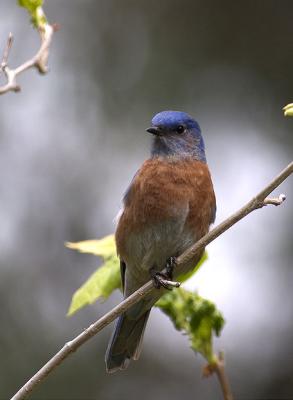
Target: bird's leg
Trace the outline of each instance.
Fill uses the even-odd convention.
[[[154,267],[150,269],[150,272],[151,278],[156,289],[161,289],[159,288],[163,287],[168,290],[172,290],[172,289],[168,283],[167,277],[166,274],[156,271],[156,269]]]
[[[168,290],[172,290],[173,287],[179,287],[181,283],[172,281],[173,271],[175,264],[176,266],[176,261],[175,257],[172,257],[166,261],[166,273],[160,272],[156,270],[155,266],[150,269],[150,274],[153,281],[154,285],[158,290],[162,287]]]
[[[173,275],[174,269],[176,265],[176,257],[170,257],[166,262],[166,274],[170,280],[173,280]]]

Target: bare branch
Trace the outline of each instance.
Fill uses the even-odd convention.
[[[1,69],[5,68],[7,65],[9,54],[10,51],[13,43],[13,36],[11,32],[10,31],[8,38],[6,46],[4,50],[3,57],[1,65]]]
[[[3,55],[2,62],[1,61],[0,71],[2,70],[6,77],[7,83],[0,87],[0,95],[4,94],[10,91],[18,92],[22,89],[17,83],[16,79],[18,75],[31,68],[36,68],[40,73],[44,74],[48,72],[47,62],[48,62],[49,51],[55,29],[54,26],[47,23],[45,23],[38,28],[41,40],[41,45],[37,53],[30,59],[22,64],[18,67],[14,69],[8,68],[8,59],[11,48],[12,47],[13,39],[12,33],[10,33],[7,42]]]
[[[10,399],[13,400],[21,400],[26,398],[36,387],[40,383],[67,358],[70,354],[74,352],[82,345],[113,321],[133,305],[152,292],[158,291],[153,286],[153,282],[149,281],[143,286],[86,329],[74,339],[66,343],[60,351],[56,354]],[[269,204],[277,204],[270,199],[265,198],[288,177],[293,173],[293,162],[291,162],[278,176],[248,203],[212,230],[187,250],[177,259],[176,268],[178,273],[184,270],[185,266],[195,259],[197,254],[220,235],[246,216],[254,210],[261,208]],[[279,200],[279,204],[284,202]],[[216,373],[220,374],[220,370]],[[162,294],[165,292],[162,289]]]

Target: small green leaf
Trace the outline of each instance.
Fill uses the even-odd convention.
[[[88,280],[74,293],[67,316],[71,316],[77,311],[85,306],[93,303],[100,298],[106,299],[116,289],[120,288],[121,284],[120,269],[120,265],[118,260],[115,256],[115,258],[108,258],[100,268],[92,274]]]
[[[71,316],[77,311],[85,306],[93,303],[100,298],[106,299],[116,289],[120,288],[121,284],[120,271],[120,263],[118,258],[116,255],[116,250],[113,234],[100,240],[91,240],[74,243],[66,243],[66,247],[85,253],[90,253],[103,258],[103,265],[96,270],[89,278],[74,294],[67,315]]]
[[[293,117],[293,103],[287,105],[282,109],[284,110],[284,114],[285,116],[289,116]]]
[[[209,363],[213,362],[215,357],[214,355],[212,341],[213,334],[219,336],[224,325],[224,319],[222,315],[211,301],[204,299],[197,294],[181,288],[169,292],[160,298],[156,304],[165,314],[169,316],[176,329],[188,335],[192,349],[200,353],[207,359]]]
[[[76,250],[83,253],[93,254],[93,255],[102,257],[104,259],[111,257],[116,257],[116,251],[114,235],[109,235],[99,240],[87,240],[79,242],[74,243],[70,242],[65,243],[66,247]]]
[[[31,20],[34,26],[38,28],[42,27],[47,22],[46,17],[44,13],[42,8],[43,2],[43,0],[18,0],[18,4],[22,7],[23,7],[27,10],[31,17]]]
[[[18,0],[20,6],[21,6],[25,8],[30,12],[34,12],[35,11],[37,7],[41,7],[43,4],[43,0]]]
[[[199,269],[208,259],[208,253],[205,251],[199,262],[197,264],[192,270],[186,273],[179,276],[177,280],[180,282],[184,282],[187,280],[196,273]]]

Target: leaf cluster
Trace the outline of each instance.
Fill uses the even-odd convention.
[[[74,294],[67,315],[70,316],[85,306],[93,303],[100,298],[107,299],[113,291],[121,287],[120,268],[120,263],[118,258],[116,255],[114,236],[110,235],[100,240],[91,240],[74,243],[66,243],[67,247],[83,253],[87,253],[99,256],[103,259],[103,263],[89,278]]]
[[[155,306],[161,309],[172,321],[176,329],[182,332],[188,336],[193,350],[199,352],[207,359],[209,363],[213,362],[215,358],[212,345],[213,334],[219,336],[224,325],[224,318],[212,302],[203,298],[196,293],[187,290],[182,287],[166,293],[159,299]],[[114,236],[110,235],[100,240],[91,240],[74,243],[66,243],[67,247],[83,253],[93,254],[102,258],[103,263],[74,294],[69,308],[68,315],[70,316],[85,306],[93,303],[100,298],[105,299],[115,290],[121,287],[119,260],[116,254],[116,250]],[[191,277],[207,259],[207,254],[205,253],[200,261],[191,272],[178,279],[182,282]]]
[[[215,305],[210,301],[201,297],[196,293],[191,292],[181,288],[171,291],[162,296],[156,304],[172,321],[176,329],[188,335],[191,344],[191,348],[197,352],[201,353],[207,360],[210,364],[214,362],[214,354],[212,344],[212,337],[213,333],[217,336],[219,336],[224,325],[224,319],[221,313],[217,310]]]

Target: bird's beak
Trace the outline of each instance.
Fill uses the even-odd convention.
[[[161,136],[162,135],[162,131],[159,127],[153,126],[154,127],[150,127],[146,129],[146,131],[152,134],[157,136]]]

